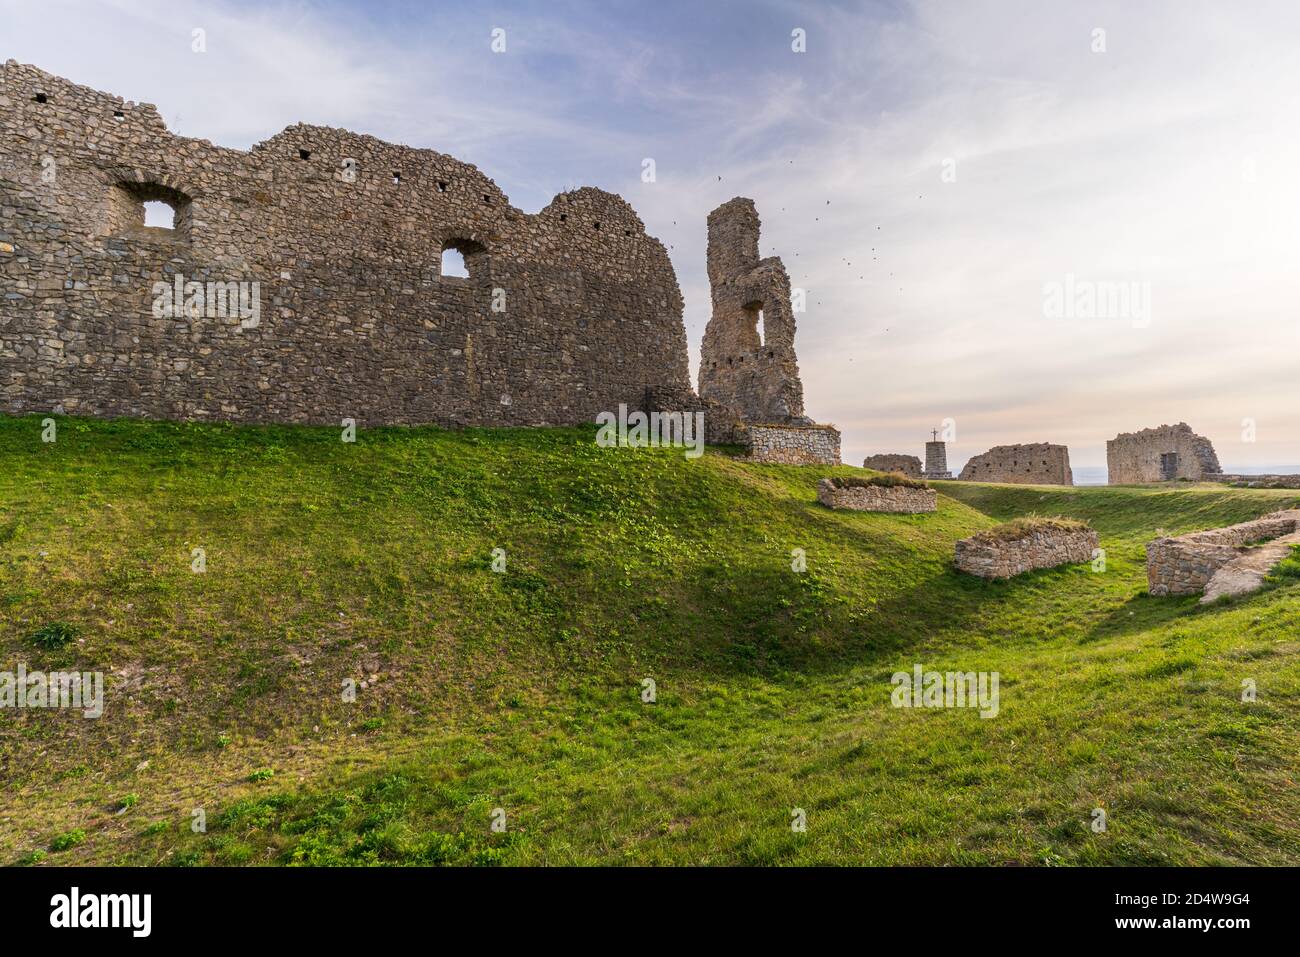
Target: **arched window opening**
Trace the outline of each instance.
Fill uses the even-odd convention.
[[[446,241],[443,246],[440,267],[440,276],[447,278],[458,278],[463,279],[476,278],[485,265],[486,257],[486,250],[479,242],[459,238]]]
[[[152,200],[144,203],[144,219],[143,223],[144,227],[171,230],[175,229],[176,210],[173,206],[163,200]]]
[[[442,253],[440,274],[445,277],[469,278],[469,273],[465,263],[464,256],[458,249],[447,247]]]

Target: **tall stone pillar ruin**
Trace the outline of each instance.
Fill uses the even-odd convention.
[[[739,196],[718,207],[708,217],[707,269],[711,287],[712,313],[702,341],[698,397],[707,404],[714,419],[725,418],[726,431],[747,444],[754,460],[790,464],[840,464],[840,433],[831,426],[818,425],[804,413],[803,393],[794,346],[795,322],[788,275],[779,257],[759,258],[760,221],[753,200]]]
[[[737,197],[715,209],[708,217],[707,270],[712,292],[712,314],[702,341],[699,381],[699,398],[731,408],[746,424],[813,425],[804,413],[803,392],[794,348],[795,326],[789,277],[779,257],[759,258],[759,218],[753,200]]]

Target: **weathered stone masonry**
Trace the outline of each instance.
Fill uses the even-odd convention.
[[[753,200],[737,197],[715,209],[708,217],[707,271],[711,287],[712,314],[703,337],[699,378],[699,397],[734,408],[746,423],[811,425],[813,421],[804,415],[802,388],[794,348],[795,324],[788,276],[779,257],[758,258],[760,222]]]
[[[942,440],[934,440],[925,443],[925,468],[923,474],[924,479],[947,480],[952,478],[951,472],[948,470],[946,458],[946,442]]]
[[[840,434],[833,427],[816,425],[804,413],[802,388],[794,346],[795,323],[789,278],[779,257],[759,258],[760,221],[753,200],[738,196],[716,208],[708,217],[707,269],[711,287],[712,313],[702,340],[698,396],[708,407],[705,417],[745,424],[734,433],[750,446],[750,455],[754,460],[792,464],[840,464]]]
[[[479,169],[443,154],[332,128],[295,125],[244,152],[169,133],[154,106],[130,103],[9,60],[0,91],[0,408],[9,413],[47,411],[136,417],[332,423],[351,416],[361,424],[529,425],[585,423],[622,402],[639,409],[650,393],[698,403],[690,386],[680,292],[666,251],[622,198],[590,187],[563,194],[534,216],[522,213]],[[260,282],[261,324],[245,329],[236,318],[155,318],[153,283],[170,282],[178,272],[188,281]],[[144,228],[142,202],[168,200],[177,212],[173,231]],[[440,256],[447,245],[464,251],[469,279],[440,276]]]
[[[824,478],[818,482],[817,493],[818,501],[832,509],[912,514],[933,512],[937,510],[937,493],[934,489],[903,486],[855,485],[837,486],[831,478]]]
[[[748,448],[748,454],[754,460],[769,463],[802,465],[811,464],[839,464],[841,456],[840,433],[831,426],[774,426],[754,425],[737,427],[736,435]]]
[[[884,472],[897,472],[907,476],[918,479],[922,477],[922,468],[920,459],[914,455],[881,453],[864,458],[863,468],[876,470]]]
[[[1245,523],[1173,537],[1162,537],[1148,543],[1146,568],[1150,595],[1188,595],[1202,593],[1219,570],[1241,558],[1245,546],[1293,535],[1300,526],[1300,510],[1282,510]]]
[[[1040,484],[1073,485],[1067,446],[1044,443],[999,446],[995,447],[983,454],[972,457],[966,464],[959,476],[961,480],[1016,484]]]
[[[958,541],[955,548],[955,566],[962,572],[989,579],[1005,579],[1033,570],[1089,561],[1099,542],[1098,532],[1090,529],[1065,529],[1048,527],[1037,529],[1017,539],[997,540],[978,535]]]
[[[1194,433],[1185,422],[1120,435],[1107,442],[1108,483],[1112,485],[1156,482],[1183,479],[1195,481],[1216,478],[1222,473],[1217,456],[1209,439]]]

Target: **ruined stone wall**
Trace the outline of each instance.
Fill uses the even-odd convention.
[[[1067,446],[1044,443],[997,446],[968,460],[959,477],[963,480],[999,483],[1073,485]]]
[[[1148,543],[1146,567],[1150,594],[1158,596],[1200,594],[1218,570],[1241,555],[1240,547],[1296,533],[1300,517],[1300,510],[1283,510],[1251,521],[1176,537],[1162,537]]]
[[[916,479],[922,478],[922,468],[920,459],[915,456],[903,454],[876,454],[866,458],[863,463],[863,468],[871,469],[886,472],[897,472]]]
[[[295,125],[244,152],[172,134],[154,107],[120,100],[11,61],[3,66],[0,100],[0,411],[285,422],[432,423],[448,425],[532,425],[592,422],[599,411],[639,405],[650,389],[691,397],[681,294],[666,252],[622,198],[590,187],[563,194],[535,215],[524,214],[477,168],[446,155],[321,126]],[[260,283],[260,319],[154,316],[155,282],[172,283],[178,274],[188,282]],[[176,209],[174,230],[146,228],[141,203],[167,199]],[[469,279],[440,275],[441,253],[448,244],[465,252]]]
[[[840,433],[831,426],[816,425],[803,427],[759,425],[751,425],[739,430],[739,436],[749,449],[749,457],[754,461],[779,464],[803,464],[841,465]]]
[[[820,503],[834,509],[911,514],[934,512],[937,508],[937,494],[934,489],[899,486],[883,486],[865,485],[838,487],[827,477],[818,483],[817,495]]]
[[[1098,532],[1090,529],[1071,530],[1046,527],[1014,540],[988,540],[978,536],[958,541],[955,548],[955,566],[962,572],[989,579],[1004,579],[1035,569],[1054,567],[1063,564],[1091,561],[1093,551],[1099,544]]]
[[[741,421],[750,423],[807,425],[813,421],[804,415],[803,394],[794,347],[795,324],[789,279],[780,258],[759,259],[758,250],[760,223],[753,200],[737,197],[714,210],[708,217],[707,261],[713,311],[703,337],[699,378],[699,396],[734,409]]]
[[[1215,451],[1208,439],[1194,433],[1185,422],[1120,435],[1107,442],[1108,483],[1113,485],[1157,482],[1176,479],[1197,481],[1214,478],[1222,472]],[[1165,462],[1176,466],[1166,475]],[[1171,454],[1176,456],[1176,460],[1161,459]]]

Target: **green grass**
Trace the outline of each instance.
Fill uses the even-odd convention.
[[[1200,486],[1053,489],[939,482],[935,514],[836,513],[816,506],[817,480],[862,470],[754,465],[715,451],[693,461],[670,449],[598,449],[592,429],[501,430],[375,429],[344,445],[335,429],[59,420],[57,444],[41,443],[40,417],[0,418],[0,668],[103,670],[108,688],[104,717],[87,721],[79,712],[20,710],[0,714],[6,789],[0,812],[0,859],[8,863],[248,864],[1227,864],[1300,862],[1299,580],[1284,574],[1253,597],[1210,607],[1145,595],[1144,543],[1153,537],[1240,522],[1297,502],[1296,492]],[[989,583],[952,571],[953,543],[980,530],[1036,513],[1087,521],[1101,535],[1105,572],[1083,563]],[[918,663],[931,670],[998,671],[1000,712],[891,708],[891,676]],[[50,647],[28,638],[56,621],[76,638]],[[790,830],[792,809],[806,811],[807,833]],[[1104,834],[1089,829],[1096,807],[1108,812]],[[1255,704],[1240,701],[1245,679],[1259,689]]]
[[[1061,516],[1049,517],[1030,515],[1008,521],[994,527],[977,532],[972,538],[984,542],[1004,542],[1015,541],[1029,536],[1038,531],[1056,530],[1063,531],[1083,531],[1089,529],[1086,522]]]
[[[868,477],[854,476],[845,477],[835,476],[830,479],[835,488],[869,487],[903,487],[917,489],[930,489],[928,482],[910,478],[899,472],[874,474]]]

